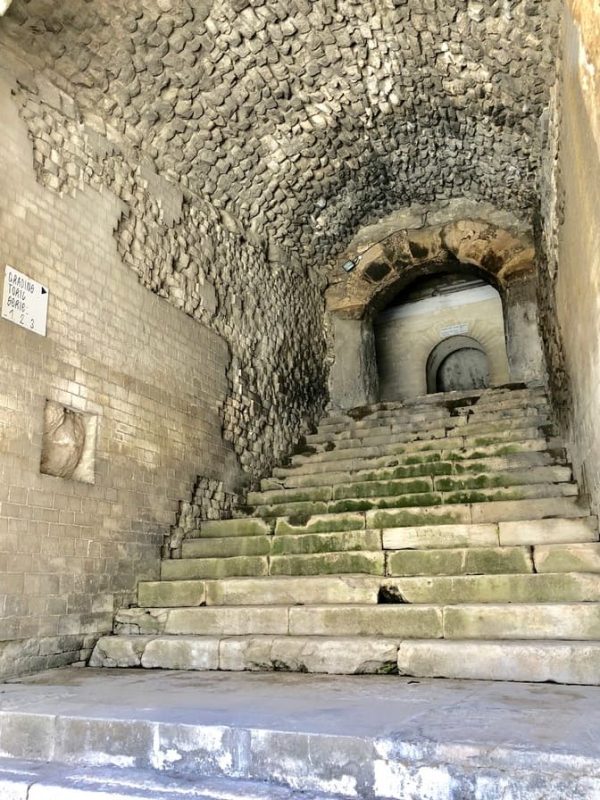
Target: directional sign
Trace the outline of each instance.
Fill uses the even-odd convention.
[[[48,304],[48,289],[7,264],[5,272],[1,314],[3,318],[34,332],[42,336],[46,336],[46,328]]]

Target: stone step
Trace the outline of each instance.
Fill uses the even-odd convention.
[[[345,436],[323,437],[323,441],[307,443],[305,447],[306,454],[327,453],[382,446],[392,443],[407,443],[461,437],[501,437],[502,442],[507,438],[513,439],[520,430],[527,432],[542,432],[547,435],[555,432],[547,416],[522,416],[511,420],[508,425],[506,421],[467,422],[466,418],[441,420],[430,426],[408,425],[379,426],[359,432],[354,432],[352,437]]]
[[[270,558],[270,575],[311,576],[335,574],[358,574],[385,575],[385,554],[381,551],[373,552],[358,551],[274,556]]]
[[[376,530],[402,528],[421,528],[435,526],[475,525],[516,522],[512,526],[508,524],[503,525],[503,544],[526,544],[577,541],[585,542],[597,539],[597,520],[589,515],[589,505],[579,498],[548,498],[544,501],[507,501],[477,504],[459,504],[449,507],[439,506],[404,508],[394,510],[313,515],[305,518],[277,518],[274,530],[276,536],[284,536],[365,530]],[[469,539],[449,539],[449,545],[436,544],[440,539],[436,537],[428,544],[422,546],[457,546],[457,542],[469,545]],[[491,544],[490,540],[476,540],[472,543]],[[565,523],[565,520],[580,519],[585,521]],[[415,538],[416,544],[402,546],[421,546]],[[569,538],[562,538],[567,529]],[[396,547],[388,542],[384,547]],[[406,532],[407,538],[415,534]]]
[[[475,524],[451,524],[411,526],[383,529],[382,544],[385,550],[409,550],[456,548],[494,548],[501,547],[580,543],[590,543],[599,541],[597,517],[588,516],[579,518],[566,518],[523,520],[524,521]],[[596,571],[583,569],[575,571]]]
[[[336,517],[314,519],[300,527],[279,519],[276,536],[270,538],[271,558],[188,558],[168,560],[162,564],[163,581],[140,582],[139,605],[202,605],[206,600],[201,579],[274,575],[306,575],[362,572],[368,574],[384,574],[381,547],[387,552],[386,575],[432,575],[522,573],[534,571],[531,548],[534,544],[535,572],[596,572],[600,571],[597,519],[592,517],[527,520],[522,522],[435,524],[389,528],[379,529],[354,529],[322,533],[297,533],[337,525],[365,525],[364,515],[343,515],[339,523]],[[244,542],[243,538],[221,540],[225,542]],[[191,540],[192,545],[203,540]]]
[[[153,634],[198,635],[215,637],[266,634],[280,635],[351,636],[391,636],[405,638],[442,638],[444,607],[439,605],[369,605],[347,604],[320,606],[234,606],[162,609],[127,609],[116,613],[114,630],[116,634]]]
[[[252,492],[248,494],[247,501],[250,506],[295,502],[322,501],[368,497],[378,497],[435,491],[450,492],[466,489],[477,489],[516,486],[541,483],[555,483],[572,481],[572,473],[570,467],[556,466],[543,466],[505,471],[473,473],[457,475],[445,475],[393,478],[381,480],[370,480],[364,481],[350,480],[346,483],[333,486],[324,486]]]
[[[418,550],[403,549],[386,555],[386,575],[407,577],[414,576],[491,575],[516,573],[529,574],[534,573],[534,564],[530,547],[500,547],[488,546],[484,547],[450,548]]]
[[[189,778],[162,774],[151,769],[140,770],[115,766],[109,767],[98,765],[79,766],[75,763],[67,764],[1,758],[0,763],[0,797],[4,800],[344,800],[344,796],[327,793],[302,792],[272,783],[260,781],[242,780],[231,777],[211,777],[195,774],[192,782]]]
[[[278,535],[272,538],[271,551],[272,556],[295,555],[314,555],[326,553],[363,550],[372,551],[382,550],[381,532],[373,530],[352,530],[329,533]]]
[[[486,408],[491,411],[523,405],[528,406],[547,399],[545,390],[542,386],[534,389],[522,389],[492,390],[440,393],[423,396],[410,401],[394,401],[380,403],[354,409],[342,414],[331,415],[325,418],[324,422],[328,424],[342,424],[359,420],[379,414],[385,414],[405,411],[407,413],[425,413],[438,407],[445,409],[452,408],[471,407]]]
[[[600,642],[586,641],[475,641],[422,640],[418,641],[404,641],[399,645],[398,660],[399,675],[423,678],[434,677],[457,679],[562,683],[577,685],[600,685]]]
[[[406,639],[539,639],[600,640],[600,602],[492,603],[469,604],[390,604],[372,605],[236,606],[160,609],[127,609],[116,613],[114,630],[116,634],[147,636],[157,634],[217,637],[259,635],[340,636],[379,636]]]
[[[163,668],[193,670],[254,671],[281,671],[330,674],[398,674],[411,677],[559,683],[586,685],[600,685],[600,642],[589,641],[525,640],[407,640],[379,637],[249,636],[224,638],[163,636],[154,637],[116,636],[102,638],[94,650],[90,666]]]
[[[564,498],[556,497],[539,500],[502,501],[446,506],[441,505],[337,514],[321,514],[304,517],[278,518],[275,523],[275,536],[286,536],[364,530],[381,530],[401,528],[422,528],[489,524],[516,522],[512,526],[508,524],[502,525],[503,539],[500,544],[526,544],[577,541],[585,542],[597,539],[597,520],[589,515],[589,505],[580,498]],[[449,538],[447,545],[438,544],[439,538],[436,531],[430,544],[419,545],[416,533],[406,531],[407,542],[413,536],[414,543],[401,546],[430,546],[434,547],[468,545],[471,540]],[[490,539],[474,539],[472,543],[493,544]],[[588,518],[587,521],[565,524],[565,520]],[[397,547],[388,540],[384,540],[384,547]],[[427,533],[423,532],[422,542],[426,542]],[[453,537],[457,530],[452,530],[448,536]]]
[[[348,574],[344,575],[291,577],[287,576],[276,576],[258,579],[235,579],[218,582],[207,587],[207,604],[229,606],[260,605],[298,605],[315,604],[319,605],[342,604],[376,605],[381,584],[381,577]]]
[[[156,581],[140,583],[139,605],[148,608],[188,607],[199,606],[298,605],[313,603],[322,605],[351,603],[356,604],[377,604],[381,578],[362,575],[347,574],[294,577],[286,576],[273,576],[261,578],[234,578],[215,581]]]
[[[537,573],[555,572],[577,572],[600,573],[600,544],[596,543],[573,543],[575,544],[541,545],[534,547],[533,551],[535,568]]]
[[[468,413],[454,415],[448,412],[424,420],[406,419],[391,417],[384,419],[369,419],[350,425],[328,428],[319,427],[318,432],[305,436],[305,442],[308,447],[318,447],[332,442],[336,447],[351,446],[345,443],[355,440],[367,440],[376,436],[406,434],[422,434],[421,438],[430,433],[434,435],[437,430],[451,431],[455,429],[462,435],[468,433],[490,432],[505,429],[510,426],[527,427],[545,426],[551,423],[549,408],[526,407],[502,412]]]
[[[204,578],[211,579],[227,578],[234,576],[260,576],[269,574],[269,560],[267,556],[242,556],[227,558],[194,558],[168,559],[161,561],[161,579],[166,581]]]
[[[205,536],[195,538],[185,539],[182,544],[182,558],[218,558],[239,557],[268,555],[271,551],[271,536],[261,535],[216,537],[212,538]]]
[[[398,466],[411,466],[443,461],[463,463],[486,458],[503,457],[532,453],[548,453],[557,458],[564,459],[565,452],[561,442],[556,439],[547,441],[539,438],[520,440],[509,443],[492,444],[473,447],[464,447],[462,439],[446,440],[436,440],[433,444],[429,442],[417,442],[405,445],[392,445],[393,453],[384,453],[382,448],[373,448],[376,452],[351,458],[345,457],[338,460],[325,460],[313,461],[305,459],[299,463],[274,469],[272,474],[276,478],[295,477],[305,475],[315,475],[328,472],[370,470]]]
[[[533,404],[520,403],[503,409],[491,410],[476,406],[467,406],[453,410],[441,407],[433,407],[427,412],[412,413],[401,410],[383,417],[367,416],[360,420],[349,420],[339,423],[329,423],[327,418],[321,421],[317,432],[306,436],[307,444],[315,444],[332,438],[351,438],[355,435],[380,428],[407,426],[411,428],[422,427],[434,427],[439,424],[460,425],[476,422],[494,422],[500,420],[511,420],[526,417],[547,415],[551,412],[547,400],[543,399]]]
[[[161,562],[161,580],[166,582],[193,581],[204,579],[223,579],[233,577],[280,575],[301,576],[340,574],[362,574],[385,575],[385,555],[380,548],[376,553],[364,550],[331,552],[312,554],[296,554],[274,555],[269,558],[188,558],[165,560]]]
[[[503,531],[504,522],[499,524],[433,526],[422,528],[401,528],[383,531],[383,542],[387,555],[382,550],[381,532],[374,530],[349,531],[336,534],[314,534],[275,536],[270,543],[272,548],[270,558],[258,561],[253,557],[191,558],[166,560],[161,567],[162,583],[190,583],[191,605],[201,605],[204,600],[196,581],[204,579],[251,576],[359,574],[407,576],[414,575],[444,575],[546,572],[599,572],[599,546],[580,544],[575,548],[564,545],[535,549],[535,571],[531,547],[505,545]],[[168,597],[170,607],[186,588],[157,589],[158,596]],[[589,528],[580,525],[580,536],[584,539],[598,536]],[[566,524],[564,528],[564,539],[576,535],[577,528]],[[456,548],[457,543],[469,546]]]
[[[138,792],[148,784],[140,771],[149,772],[155,781],[180,781],[181,795],[206,787],[207,778],[263,781],[262,789],[271,800],[283,800],[276,787],[283,785],[308,792],[304,800],[324,800],[319,793],[335,791],[363,800],[401,799],[412,800],[593,800],[600,791],[600,759],[595,733],[599,725],[598,694],[596,687],[573,687],[487,684],[384,676],[369,677],[271,674],[189,673],[148,670],[106,672],[73,668],[53,671],[3,688],[0,704],[2,719],[2,749],[13,762],[13,773],[21,768],[17,759],[37,760],[38,769],[49,770],[48,760],[79,769],[90,783],[105,768],[113,769]],[[284,669],[295,661],[292,653],[279,659],[278,641],[273,640],[272,652],[267,641],[246,663],[265,661],[270,670]],[[294,663],[318,664],[318,641],[311,640]],[[238,793],[220,784],[219,800],[237,800]],[[61,790],[43,800],[73,800],[73,795]],[[255,796],[250,785],[244,800],[266,800],[264,793]],[[36,800],[36,788],[27,786],[27,800]],[[5,793],[2,800],[25,800],[23,796]],[[31,784],[38,782],[38,771],[30,771]],[[345,645],[342,640],[336,650],[342,659]],[[171,800],[157,792],[154,800]]]
[[[454,475],[450,473],[457,467],[453,462],[435,462],[419,468],[424,472],[427,468],[431,474],[424,474],[420,476],[402,476],[403,467],[398,467],[379,471],[380,477],[374,477],[373,473],[367,473],[367,481],[348,473],[346,482],[329,486],[325,485],[290,489],[274,489],[258,492],[249,492],[247,502],[252,506],[273,503],[288,503],[292,502],[334,500],[357,497],[379,497],[387,495],[437,491],[447,492],[462,489],[479,489],[503,486],[515,486],[536,483],[557,483],[570,481],[572,477],[571,468],[562,466],[545,466],[491,471],[474,469]],[[401,474],[395,476],[394,470]]]
[[[492,503],[496,501],[511,501],[546,498],[573,497],[578,493],[577,483],[548,484],[541,483],[529,485],[489,489],[469,489],[451,492],[429,491],[384,496],[349,498],[326,501],[306,501],[261,505],[247,509],[252,515],[266,519],[277,517],[302,517],[326,514],[337,514],[355,511],[369,511],[377,509],[397,509],[408,507],[436,505],[445,508],[458,504]]]
[[[508,471],[542,467],[566,467],[555,455],[545,452],[524,452],[509,456],[459,461],[433,461],[384,467],[377,469],[365,469],[352,472],[330,472],[295,475],[292,470],[284,477],[262,479],[261,484],[261,491],[281,491],[287,489],[301,489],[322,486],[334,486],[350,482],[384,481],[405,478],[414,478],[441,475],[461,475],[473,473],[490,473],[498,471]]]
[[[594,574],[576,573],[542,574],[484,574],[465,576],[390,577],[382,580],[380,599],[391,603],[461,605],[468,604],[590,602],[600,602],[600,578]]]
[[[273,530],[273,524],[268,521],[256,518],[244,517],[240,518],[204,521],[201,524],[201,530],[189,535],[193,538],[197,537],[215,538],[250,536],[264,537],[271,534]]]
[[[349,551],[376,551],[382,549],[380,532],[361,529],[318,534],[304,534],[287,536],[251,537],[195,538],[184,540],[182,548],[182,558],[222,558],[243,557],[255,550],[263,555],[281,556],[288,555],[305,555]],[[261,546],[254,548],[255,542]]]
[[[498,501],[447,506],[440,505],[427,507],[401,508],[394,510],[374,510],[365,512],[365,527],[372,529],[386,529],[404,527],[416,527],[434,525],[481,524],[517,521],[534,521],[551,517],[562,518],[577,518],[589,516],[589,505],[580,498],[570,497],[544,497],[539,499]],[[518,541],[506,541],[502,544],[522,544]],[[524,530],[516,525],[515,530]]]
[[[307,452],[292,456],[291,463],[294,467],[308,463],[313,464],[345,461],[352,459],[363,459],[389,455],[400,455],[406,453],[451,450],[478,450],[484,447],[499,447],[511,445],[518,447],[521,442],[537,441],[546,445],[549,439],[536,427],[524,427],[513,430],[510,428],[485,435],[471,435],[453,432],[453,436],[445,436],[445,431],[440,431],[440,435],[434,438],[430,436],[420,439],[391,440],[387,437],[380,443],[373,445],[357,444],[353,447],[328,449],[318,452]]]
[[[400,640],[376,637],[246,636],[227,637],[179,636],[167,636],[147,637],[129,635],[123,636],[101,637],[95,649],[89,666],[101,667],[135,667],[192,670],[255,671],[277,671],[332,674],[393,674],[397,672],[397,659]]]
[[[160,609],[231,605],[231,596],[241,606],[271,605],[358,604],[366,605],[502,603],[595,602],[600,600],[600,579],[597,574],[577,573],[533,573],[532,555],[522,549],[512,556],[513,573],[482,573],[470,575],[441,572],[437,575],[409,576],[393,572],[393,566],[385,576],[383,557],[374,565],[356,560],[354,573],[347,569],[348,579],[345,583],[339,580],[343,571],[330,568],[326,556],[294,557],[307,562],[305,571],[295,565],[293,574],[281,568],[272,577],[238,582],[236,586],[219,588],[215,582],[206,582],[204,587],[189,585],[202,582],[183,581],[190,596],[189,604],[183,589],[178,594],[179,605],[159,606],[154,600],[145,608]],[[312,576],[318,580],[306,584],[299,578],[286,585],[277,581],[277,576],[290,574]],[[154,586],[156,600],[169,595],[160,591],[159,582],[155,582],[143,591],[152,601]],[[146,615],[143,608],[121,612],[118,620],[131,619]],[[482,566],[488,567],[482,554],[478,554]],[[203,591],[204,600],[201,604],[196,601]],[[328,582],[327,573],[332,573],[335,579]],[[448,559],[454,551],[443,551]],[[360,578],[367,575],[381,576],[377,578]]]

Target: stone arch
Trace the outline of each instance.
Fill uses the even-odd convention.
[[[476,271],[499,292],[504,308],[506,343],[512,381],[541,382],[545,373],[537,324],[536,283],[537,277],[536,253],[531,237],[485,220],[468,218],[420,228],[396,230],[375,243],[365,242],[350,247],[339,260],[334,278],[325,293],[326,309],[330,314],[334,341],[334,361],[330,377],[331,405],[344,408],[378,401],[379,394],[372,325],[373,316],[418,277],[438,272],[453,266],[467,265]]]
[[[352,262],[354,266],[343,279],[330,286],[325,293],[327,311],[345,319],[361,319],[383,307],[398,291],[414,279],[415,274],[436,270],[452,261],[473,266],[481,271],[492,284],[503,294],[511,283],[535,273],[536,268],[535,249],[530,239],[488,222],[472,219],[465,219],[438,226],[416,229],[396,231],[380,241],[365,247],[361,252],[357,248],[346,252],[340,261],[339,266]]]

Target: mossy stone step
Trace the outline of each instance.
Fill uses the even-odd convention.
[[[338,460],[327,460],[312,461],[306,458],[287,467],[275,468],[273,472],[275,477],[299,476],[308,474],[315,475],[321,473],[383,468],[391,466],[413,465],[444,461],[450,461],[461,463],[483,458],[511,456],[519,453],[548,452],[560,458],[564,458],[564,449],[560,443],[555,440],[549,441],[538,437],[534,439],[525,439],[512,442],[473,447],[463,447],[463,440],[436,440],[434,444],[430,442],[419,442],[406,445],[396,445],[391,448],[394,452],[385,454],[381,448],[373,448],[369,454],[363,449],[360,456],[345,457]]]
[[[379,531],[367,530],[343,531],[334,533],[279,535],[273,537],[271,544],[271,555],[275,556],[288,555],[304,555],[357,550],[377,551],[381,549],[381,535]]]
[[[451,506],[439,506],[407,508],[392,510],[372,510],[365,513],[366,527],[372,529],[379,529],[436,525],[477,524],[517,521],[532,521],[551,517],[564,518],[589,517],[589,506],[578,498],[568,497],[545,497],[540,499],[517,500],[467,504],[458,504]],[[500,544],[522,544],[518,541],[504,541]]]
[[[216,538],[242,536],[269,536],[272,532],[272,524],[257,518],[243,517],[233,519],[204,521],[201,523],[200,536],[205,537],[212,537]]]
[[[451,411],[445,408],[434,408],[429,413],[407,414],[398,413],[388,414],[384,417],[368,416],[360,420],[334,424],[329,423],[327,418],[320,423],[318,431],[306,437],[306,441],[311,444],[321,442],[332,438],[353,438],[355,434],[386,427],[419,426],[423,429],[448,423],[459,426],[473,422],[495,422],[499,420],[509,421],[529,417],[548,417],[550,411],[549,404],[545,401],[537,401],[534,405],[518,404],[495,410],[484,407],[467,406]]]
[[[386,575],[412,577],[417,576],[485,575],[518,573],[527,574],[533,573],[533,562],[530,547],[489,547],[474,547],[413,550],[404,550],[387,554],[386,565]]]
[[[380,403],[352,410],[343,414],[332,415],[324,419],[329,424],[346,424],[380,415],[384,416],[400,412],[433,413],[435,409],[447,409],[451,406],[454,410],[459,407],[485,409],[491,411],[495,411],[508,408],[533,406],[538,402],[547,402],[545,390],[541,387],[534,389],[527,388],[522,390],[508,389],[504,391],[492,390],[485,390],[488,394],[481,392],[457,392],[433,394],[419,398],[415,401],[400,401]]]
[[[500,487],[519,486],[542,483],[564,483],[572,481],[572,472],[569,467],[553,466],[546,467],[531,467],[525,470],[517,469],[510,471],[501,471],[478,473],[474,471],[459,476],[449,475],[434,477],[434,487],[436,491],[449,492],[464,490]]]
[[[467,423],[466,419],[449,418],[444,425],[427,428],[412,426],[393,425],[387,428],[376,428],[354,433],[352,437],[344,436],[324,437],[318,442],[307,443],[307,453],[329,453],[333,451],[339,452],[363,447],[384,446],[390,443],[400,443],[460,437],[501,437],[502,440],[515,438],[520,430],[537,433],[541,428],[546,432],[553,432],[547,416],[536,416],[534,417],[524,417],[512,420],[508,430],[506,422]]]
[[[519,603],[600,602],[600,576],[592,574],[564,573],[532,574],[496,574],[447,576],[391,577],[381,584],[390,602],[417,604],[434,604],[453,605],[458,604]]]
[[[293,456],[291,460],[292,465],[301,465],[308,461],[312,464],[323,462],[336,462],[343,461],[353,458],[362,458],[401,454],[412,451],[417,452],[447,449],[455,450],[480,448],[491,446],[501,446],[507,443],[518,443],[522,441],[538,440],[546,443],[547,437],[535,427],[528,427],[492,433],[486,436],[482,435],[465,435],[455,434],[451,436],[445,436],[445,431],[435,438],[429,437],[422,439],[410,439],[394,441],[387,437],[382,443],[373,445],[367,443],[345,448],[327,448],[317,452],[313,450]]]
[[[246,535],[247,536],[223,537],[213,538],[203,537],[184,540],[182,544],[182,558],[224,558],[240,556],[257,556],[268,555],[271,550],[271,542],[272,536]]]
[[[188,558],[165,560],[161,561],[161,579],[165,581],[175,580],[212,579],[224,578],[236,576],[260,576],[269,574],[269,561],[267,556],[242,556],[226,558]]]
[[[455,461],[432,461],[416,464],[392,465],[375,469],[362,469],[354,472],[348,471],[295,475],[291,472],[279,478],[262,479],[261,486],[262,491],[280,491],[288,489],[309,488],[313,486],[335,486],[352,482],[361,483],[371,481],[382,481],[433,476],[468,475],[472,473],[491,473],[497,471],[509,472],[539,467],[563,467],[554,455],[544,452],[515,454],[511,456],[487,458],[461,462]]]
[[[577,485],[568,483],[558,484],[539,484],[511,486],[505,488],[483,489],[472,489],[450,492],[422,491],[414,494],[401,493],[384,496],[353,497],[325,502],[294,502],[256,506],[252,514],[262,518],[304,516],[343,513],[407,507],[441,505],[449,507],[455,504],[475,503],[575,496],[578,491]],[[388,482],[385,488],[389,491],[391,483],[394,489],[394,482]],[[372,484],[363,484],[371,489]],[[404,488],[404,484],[400,483],[399,488]]]
[[[201,606],[206,604],[206,582],[202,580],[164,580],[160,581],[142,581],[138,583],[137,592],[137,599],[139,607],[161,608],[187,606]]]
[[[316,488],[275,490],[263,492],[248,493],[247,501],[250,506],[310,501],[314,502],[334,500],[349,497],[369,496],[369,494],[344,494],[345,491],[351,492],[352,487],[356,487],[357,492],[368,492],[372,484],[368,483],[351,483],[346,486],[324,486]],[[433,488],[433,482],[430,476],[418,478],[403,478],[399,480],[375,483],[381,490],[376,496],[384,495],[387,491],[392,495],[408,493],[431,492]]]
[[[333,552],[317,554],[272,556],[270,560],[270,575],[294,575],[299,576],[308,575],[312,576],[334,574],[358,574],[385,575],[385,555],[380,549],[378,552],[355,551],[347,552]]]
[[[298,534],[319,534],[337,532],[365,530],[365,515],[361,513],[351,513],[349,514],[335,514],[296,516],[292,516],[285,518],[277,518],[275,525],[275,536],[286,536]]]
[[[249,492],[247,496],[247,502],[249,506],[253,506],[263,504],[274,504],[292,502],[312,502],[327,501],[332,499],[332,488],[329,486],[313,487],[289,490],[274,490],[255,492]]]

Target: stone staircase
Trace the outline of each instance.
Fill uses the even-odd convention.
[[[542,388],[503,387],[491,390],[426,396],[409,403],[385,403],[326,418],[289,465],[275,470],[235,519],[203,523],[200,532],[183,542],[181,558],[162,561],[161,581],[139,583],[138,607],[121,610],[115,617],[114,635],[100,638],[90,661],[91,666],[215,670],[278,670],[345,674],[388,673],[415,676],[600,684],[600,548],[597,523],[573,479],[564,448],[554,434],[547,399]]]

